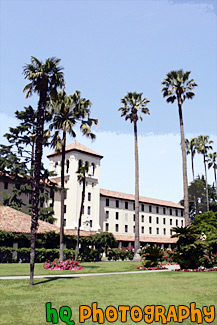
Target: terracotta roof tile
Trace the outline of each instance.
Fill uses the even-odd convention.
[[[84,146],[78,142],[76,141],[66,146],[66,152],[72,151],[76,151],[88,153],[88,154],[102,158],[103,158],[103,156],[97,153],[91,149],[88,149],[90,148]],[[60,155],[61,152],[54,152],[46,156],[49,157],[57,155]]]
[[[92,231],[86,231],[80,230],[80,236],[83,237],[88,237],[88,236],[96,234],[96,232]],[[73,236],[77,236],[77,230],[73,229],[65,229],[64,232],[67,235]]]
[[[140,242],[153,243],[171,243],[169,244],[175,243],[177,242],[177,238],[159,237],[155,236],[157,237],[141,236],[141,234],[139,238]],[[133,235],[114,235],[115,239],[119,241],[129,241],[134,242],[135,240],[135,236]]]
[[[172,207],[177,208],[184,209],[184,207],[180,205],[173,202],[169,201],[162,200],[149,198],[141,196],[140,196],[139,200],[141,203],[145,203],[158,205]],[[100,190],[100,195],[108,197],[118,198],[119,199],[135,201],[135,195],[118,192],[109,190],[101,189]]]

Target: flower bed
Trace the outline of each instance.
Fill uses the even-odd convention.
[[[64,262],[57,259],[56,258],[53,262],[50,261],[46,261],[43,265],[43,269],[52,270],[71,270],[75,271],[79,270],[83,270],[83,268],[84,267],[80,266],[80,262],[74,261],[69,259],[65,261]]]
[[[206,269],[206,268],[191,269],[175,269],[175,271],[179,271],[190,272],[204,272],[213,271],[217,271],[217,267],[213,268]]]
[[[142,266],[138,266],[137,269],[144,270],[158,270],[167,269],[167,268],[163,266],[149,267]]]

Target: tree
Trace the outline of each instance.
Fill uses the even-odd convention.
[[[183,171],[183,177],[184,199],[184,205],[185,225],[189,225],[191,222],[189,215],[188,189],[187,170],[186,153],[185,142],[184,127],[182,109],[182,105],[186,98],[191,100],[194,96],[193,90],[197,85],[193,79],[187,80],[189,79],[190,71],[184,73],[182,69],[177,71],[172,71],[167,74],[166,77],[162,83],[163,87],[162,91],[163,93],[163,97],[167,97],[166,101],[173,104],[176,99],[178,103],[178,109],[180,126],[181,142],[182,157]]]
[[[139,110],[141,110],[141,113],[150,114],[147,105],[150,101],[146,98],[142,98],[143,93],[128,92],[126,96],[121,99],[121,103],[124,105],[118,110],[121,111],[121,117],[125,116],[125,120],[129,119],[131,123],[133,123],[134,127],[134,131],[135,153],[135,233],[134,256],[134,261],[140,261],[139,248],[140,248],[139,237],[139,167],[138,150],[137,127],[137,122],[139,118],[142,122],[142,116],[137,114],[140,114]]]
[[[49,99],[55,99],[57,96],[57,89],[64,86],[63,68],[59,66],[60,59],[53,57],[47,59],[44,64],[35,57],[31,57],[31,63],[25,65],[23,71],[25,78],[31,82],[24,87],[24,92],[26,92],[26,98],[30,97],[33,93],[37,93],[39,97],[37,113],[36,136],[33,172],[32,191],[32,209],[31,232],[31,241],[30,264],[30,285],[33,285],[35,253],[35,247],[36,235],[38,224],[38,209],[39,198],[40,176],[43,147],[44,122],[47,105]]]
[[[185,140],[186,146],[186,151],[187,155],[190,154],[191,154],[191,160],[192,172],[193,182],[195,181],[194,172],[194,157],[196,152],[197,142],[197,138],[193,138],[189,141],[188,139]],[[196,214],[200,213],[198,211],[198,207],[196,194],[194,194],[194,201],[196,213]]]
[[[208,159],[208,168],[210,169],[212,166],[214,171],[215,186],[216,190],[216,195],[217,193],[217,180],[216,176],[217,162],[217,153],[215,152],[211,153],[210,152]]]
[[[209,136],[208,135],[206,136],[201,135],[198,137],[197,144],[197,152],[203,155],[203,159],[205,174],[206,188],[206,192],[207,210],[208,213],[209,209],[209,201],[208,190],[207,173],[206,160],[208,156],[208,151],[213,148],[212,147],[211,144],[214,142],[211,140],[209,140]]]
[[[65,176],[65,158],[66,136],[68,132],[70,136],[76,137],[76,132],[75,134],[74,128],[77,123],[80,123],[80,127],[82,134],[95,140],[95,134],[91,133],[91,128],[92,124],[97,124],[99,120],[90,118],[90,110],[91,102],[85,98],[81,98],[79,90],[72,95],[67,96],[66,91],[61,91],[58,95],[57,101],[51,102],[53,119],[49,129],[57,131],[55,131],[51,145],[56,148],[56,151],[61,151],[61,211],[60,234],[60,255],[59,257],[62,262],[63,258],[64,238],[64,210]],[[62,139],[60,136],[60,132],[62,132]]]

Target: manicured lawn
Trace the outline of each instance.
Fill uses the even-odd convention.
[[[86,305],[90,306],[94,302],[98,302],[98,307],[104,309],[110,305],[117,307],[120,305],[127,305],[132,306],[137,305],[142,308],[147,305],[162,305],[168,308],[169,305],[188,305],[192,302],[196,302],[197,307],[214,305],[216,303],[217,291],[217,272],[196,273],[174,272],[161,273],[112,275],[82,278],[78,276],[77,278],[42,279],[35,279],[35,286],[31,287],[28,284],[28,280],[0,280],[0,324],[4,325],[17,324],[23,325],[38,324],[53,324],[46,322],[45,305],[46,302],[52,302],[52,307],[59,309],[62,305],[69,306],[72,310],[72,319],[79,325],[79,305]],[[98,324],[89,319],[83,324]],[[129,317],[125,324],[134,324]],[[119,262],[114,263],[113,269],[118,268]],[[193,324],[189,319],[182,324]],[[114,324],[122,324],[119,318]],[[217,318],[212,324],[217,324]],[[139,324],[146,324],[142,320]],[[106,321],[104,324],[112,324]],[[60,325],[65,323],[59,321]],[[154,322],[151,324],[162,324]],[[172,321],[168,324],[175,324]]]

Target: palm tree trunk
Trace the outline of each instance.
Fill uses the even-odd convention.
[[[199,214],[198,204],[198,200],[195,192],[194,195],[194,199],[195,213],[196,215]],[[193,154],[191,150],[191,156],[192,172],[193,182],[195,181],[194,172],[194,167],[193,158]]]
[[[139,254],[140,243],[139,240],[139,169],[138,150],[137,130],[137,122],[138,121],[134,120],[134,130],[135,150],[135,237],[134,252],[134,256],[133,261],[140,261],[141,259],[140,255]]]
[[[214,176],[216,189],[216,196],[217,194],[217,183],[216,172],[215,163],[213,167],[214,171]]]
[[[205,173],[206,188],[206,194],[207,208],[207,213],[209,210],[209,201],[208,190],[207,175],[207,170],[206,165],[205,154],[203,154],[204,165]]]
[[[64,184],[65,166],[65,155],[66,137],[66,133],[67,132],[63,131],[62,146],[62,150],[61,169],[61,211],[60,230],[60,249],[59,258],[62,262],[64,258],[64,199],[65,195],[64,190]]]
[[[82,182],[83,186],[82,191],[82,198],[81,202],[79,218],[78,223],[77,241],[76,245],[75,260],[76,262],[77,260],[77,259],[79,252],[79,245],[80,233],[81,221],[83,209],[85,197],[85,188],[86,178],[84,175]]]
[[[40,180],[41,164],[43,149],[43,143],[44,121],[44,117],[46,106],[46,91],[40,92],[40,97],[38,105],[37,118],[36,138],[35,151],[34,167],[32,183],[32,208],[31,225],[30,248],[30,285],[33,285],[35,256],[35,247],[36,235],[38,224],[38,214],[39,194]]]
[[[191,221],[189,215],[189,205],[188,190],[187,171],[186,149],[185,144],[184,128],[183,123],[182,108],[182,104],[181,97],[178,97],[178,101],[179,119],[180,123],[181,143],[182,156],[183,174],[183,179],[184,199],[184,208],[185,224],[186,226],[191,224]]]

